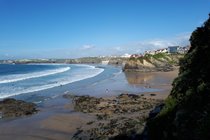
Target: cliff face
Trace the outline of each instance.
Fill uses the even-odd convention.
[[[171,55],[164,53],[159,53],[161,54],[149,55],[145,55],[144,57],[138,58],[130,58],[126,63],[123,69],[125,71],[140,71],[144,72],[155,71],[168,71],[173,70],[174,66],[178,65],[179,59],[183,57],[183,55],[177,54]]]
[[[124,67],[124,70],[127,71],[132,71],[130,70],[137,71],[139,70],[144,71],[152,71],[152,68],[156,67],[153,65],[154,64],[149,63],[146,61],[144,61],[148,63],[149,64],[146,64],[142,62],[139,60],[130,60],[127,62],[126,63]]]
[[[180,62],[180,69],[179,76],[174,80],[173,84],[173,88],[170,95],[166,101],[165,106],[159,114],[148,122],[148,133],[150,139],[159,139],[163,140],[170,139],[177,139],[182,140],[186,139],[195,140],[205,140],[210,139],[210,132],[209,134],[210,126],[210,72],[209,74],[210,68],[210,17],[202,27],[197,28],[192,34],[190,39],[191,47],[189,51]]]

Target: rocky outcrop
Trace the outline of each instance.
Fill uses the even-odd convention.
[[[122,94],[116,97],[104,98],[99,98],[87,96],[76,96],[70,95],[64,97],[69,97],[73,99],[74,106],[74,110],[96,116],[96,120],[88,122],[85,126],[81,126],[75,134],[72,139],[106,139],[113,138],[121,134],[126,134],[129,136],[134,136],[136,137],[141,134],[144,128],[146,119],[153,107],[163,102],[161,100],[157,100],[146,98],[142,95],[128,94]]]
[[[117,97],[118,98],[110,99],[98,98],[87,96],[75,96],[73,101],[75,110],[78,111],[86,113],[95,113],[111,115],[115,113],[119,114],[120,113],[127,113],[136,112],[141,110],[145,110],[153,107],[153,104],[157,101],[152,99],[147,99],[142,97],[138,95],[132,94],[122,94]]]
[[[138,71],[147,72],[154,71],[155,70],[155,66],[154,65],[148,66],[149,65],[144,65],[143,63],[138,60],[130,60],[128,61],[127,61],[123,69],[123,71]]]
[[[38,110],[36,109],[36,105],[33,103],[29,103],[24,101],[12,99],[10,98],[7,99],[2,100],[4,101],[0,101],[0,118],[2,118],[17,117],[22,116],[31,115],[37,112]]]
[[[179,54],[170,55],[166,54],[161,54],[163,55],[156,54],[158,55],[150,55],[139,58],[132,58],[128,60],[125,64],[124,68],[122,69],[125,71],[137,71],[144,72],[161,71],[170,71],[174,69],[174,66],[177,66],[179,61],[179,59],[183,57],[183,55]]]
[[[143,59],[143,61],[142,65],[146,67],[155,68],[155,65],[153,63],[146,61],[148,60]]]

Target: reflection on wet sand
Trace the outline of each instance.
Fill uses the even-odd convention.
[[[132,85],[135,84],[133,85],[142,84],[147,84],[149,80],[154,79],[154,76],[150,74],[152,73],[147,73],[133,72],[125,72],[126,80],[127,78],[128,83]]]
[[[173,70],[175,71],[165,72],[151,72],[145,73],[147,72],[125,72],[125,76],[129,84],[134,85],[139,85],[148,86],[153,85],[151,86],[166,85],[171,85],[171,84],[173,81],[176,76],[177,78],[178,72],[178,70]]]
[[[143,87],[148,89],[149,88],[159,89],[162,91],[158,92],[152,92],[144,93],[144,96],[151,98],[151,96],[153,96],[157,99],[163,99],[167,98],[170,92],[172,87],[171,85],[174,79],[175,78],[176,78],[178,74],[178,70],[176,68],[176,70],[168,72],[147,72],[149,73],[141,72],[126,72],[124,73],[127,81],[130,85],[135,85]]]

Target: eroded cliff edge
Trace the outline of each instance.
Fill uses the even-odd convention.
[[[135,58],[131,58],[127,61],[126,62],[124,67],[123,68],[124,71],[137,71],[144,72],[161,71],[169,71],[174,70],[178,66],[180,58],[183,58],[184,55],[182,54],[176,54],[158,53],[160,54],[155,54],[153,55],[147,54],[141,57]]]

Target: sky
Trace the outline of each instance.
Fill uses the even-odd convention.
[[[121,55],[127,53],[131,54],[138,53],[142,53],[147,50],[152,50],[174,45],[179,45],[183,46],[189,44],[189,38],[192,32],[198,27],[207,19],[210,12],[210,0],[0,0],[0,59],[49,58],[74,58],[90,56],[98,56]]]

